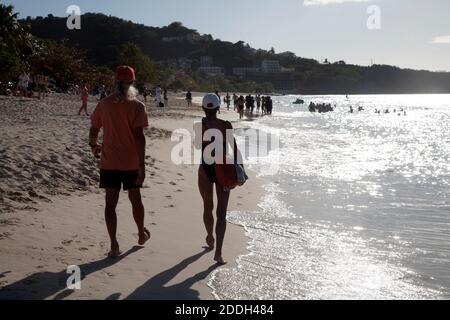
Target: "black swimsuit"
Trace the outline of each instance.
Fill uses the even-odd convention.
[[[215,138],[213,137],[211,141],[203,141],[202,144],[202,160],[201,167],[204,171],[207,176],[210,183],[217,183],[217,177],[215,171],[215,163],[211,164],[206,163],[206,162],[204,158],[204,152],[207,147],[212,143],[213,143]],[[202,138],[204,137],[205,129],[218,129],[216,128],[210,127],[205,124],[206,122],[206,118],[202,118],[202,126],[203,130],[202,133]],[[224,138],[224,152],[226,149],[226,142]],[[213,158],[215,156],[214,151],[212,154]]]

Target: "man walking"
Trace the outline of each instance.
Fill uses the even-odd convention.
[[[105,218],[111,243],[111,250],[107,256],[115,258],[121,255],[116,235],[117,229],[117,219],[116,210],[121,188],[128,192],[128,196],[132,205],[134,219],[137,225],[139,237],[138,244],[143,246],[150,238],[150,232],[144,226],[144,207],[142,202],[140,190],[145,179],[145,150],[146,142],[144,134],[144,128],[148,127],[148,117],[145,109],[145,105],[136,99],[138,91],[134,88],[135,72],[131,67],[121,66],[115,71],[116,91],[111,95],[99,102],[91,118],[92,124],[90,131],[90,145],[93,154],[98,157],[101,153],[100,188],[106,189],[106,197]],[[100,129],[103,129],[103,142],[100,146],[97,141]]]

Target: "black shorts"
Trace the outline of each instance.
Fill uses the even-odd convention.
[[[121,190],[123,184],[123,190],[138,189],[142,188],[142,185],[136,185],[136,181],[138,177],[138,170],[130,171],[106,170],[100,170],[100,188],[104,189],[109,188],[119,190]]]
[[[210,165],[203,163],[201,166],[204,171],[210,182],[211,183],[217,183],[217,177],[215,171],[215,165]]]

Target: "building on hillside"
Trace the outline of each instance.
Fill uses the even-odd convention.
[[[241,78],[243,78],[249,73],[261,72],[259,68],[241,67],[236,67],[232,69],[233,73],[233,75],[237,76]]]
[[[261,66],[261,68],[262,72],[267,73],[274,73],[281,72],[281,66],[278,60],[263,60]]]
[[[185,73],[189,73],[192,72],[192,60],[185,57],[181,57],[179,58],[178,59],[178,68],[177,70]]]
[[[223,76],[225,75],[224,68],[215,66],[212,66],[208,67],[200,67],[197,71],[205,74],[209,76]]]
[[[209,56],[202,56],[200,59],[200,67],[212,67],[213,65],[213,58]]]

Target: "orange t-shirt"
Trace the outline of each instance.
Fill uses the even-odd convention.
[[[113,95],[101,101],[100,101],[91,117],[92,126],[99,129],[103,128],[104,134],[101,161],[101,169],[106,170],[110,170],[131,171],[139,169],[139,159],[137,145],[133,133],[133,129],[148,127],[148,118],[144,104],[137,100],[129,101],[119,101]]]

